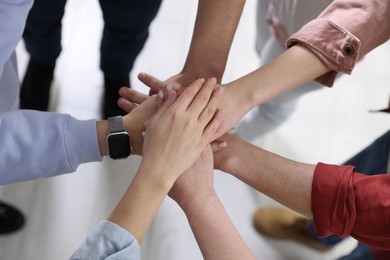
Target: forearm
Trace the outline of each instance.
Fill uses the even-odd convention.
[[[308,49],[299,44],[297,44],[289,49],[269,63],[250,73],[228,84],[227,88],[231,88],[237,90],[236,93],[241,101],[249,103],[250,108],[268,101],[289,90],[297,87],[325,73],[330,70],[320,61],[320,59]]]
[[[199,0],[198,10],[196,20],[193,36],[189,52],[182,72],[194,76],[190,80],[200,76],[207,78],[214,76],[220,81],[224,72],[229,52],[245,2],[245,0],[225,1],[227,0]]]
[[[153,173],[153,171],[160,170],[156,168],[152,169],[151,167],[146,167],[141,165],[141,166],[131,184],[126,192],[109,217],[108,220],[115,223],[125,229],[135,237],[140,244],[144,236],[153,219],[163,200],[171,187],[174,183],[163,179],[160,179],[156,176],[164,176],[159,174]]]
[[[204,259],[255,259],[231,221],[217,195],[214,193],[206,196],[198,195],[193,198],[190,202],[182,206],[201,251]]]
[[[230,154],[223,164],[222,170],[229,173],[261,192],[267,195],[285,205],[309,217],[312,215],[311,208],[311,198],[312,184],[315,165],[301,163],[290,160],[269,152],[247,143],[233,136],[227,139],[228,147],[225,149],[233,149],[230,151],[222,151]]]

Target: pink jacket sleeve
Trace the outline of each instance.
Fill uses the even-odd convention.
[[[317,79],[320,83],[328,86],[332,86],[338,72],[350,74],[359,59],[376,47],[387,41],[390,37],[390,1],[386,0],[336,0],[330,4],[318,18],[309,22],[287,40],[287,47],[291,47],[296,43],[301,43],[314,52],[332,71],[322,76]]]
[[[312,206],[313,219],[316,231],[320,237],[332,235],[343,237],[350,235],[360,241],[376,248],[383,249],[389,249],[390,241],[390,174],[382,174],[369,176],[355,172],[354,167],[350,166],[342,166],[330,165],[319,163],[316,167],[312,187]]]

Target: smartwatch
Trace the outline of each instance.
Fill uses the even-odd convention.
[[[122,116],[116,116],[112,117],[109,117],[108,120],[109,133],[107,137],[107,142],[108,154],[110,158],[115,159],[124,159],[128,157],[131,153],[132,149],[131,147],[130,138],[127,132],[125,131]]]

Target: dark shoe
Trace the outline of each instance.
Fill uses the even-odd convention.
[[[123,110],[117,105],[117,101],[119,97],[119,92],[118,94],[119,89],[123,86],[128,86],[126,87],[130,87],[129,78],[125,79],[114,79],[107,76],[105,76],[104,79],[105,81],[103,103],[103,117],[106,118],[113,116],[121,115],[125,115],[128,113],[127,112]]]
[[[292,240],[303,244],[311,248],[321,251],[327,251],[333,247],[325,245],[319,241],[311,236],[308,231],[308,219],[291,211],[287,209],[281,208],[262,208],[256,212],[253,219],[254,227],[259,233],[274,239]]]
[[[43,111],[47,111],[48,109],[50,94],[50,89],[53,79],[55,65],[51,66],[43,66],[31,60],[30,59],[22,84],[20,94],[20,109],[30,109]]]
[[[12,206],[4,203],[0,201],[0,234],[5,234],[9,233],[14,232],[22,228],[25,222],[24,216],[23,216],[21,212]]]

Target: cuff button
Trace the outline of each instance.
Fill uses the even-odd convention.
[[[344,53],[349,56],[353,55],[355,52],[355,50],[353,46],[349,44],[347,44],[344,48]]]

